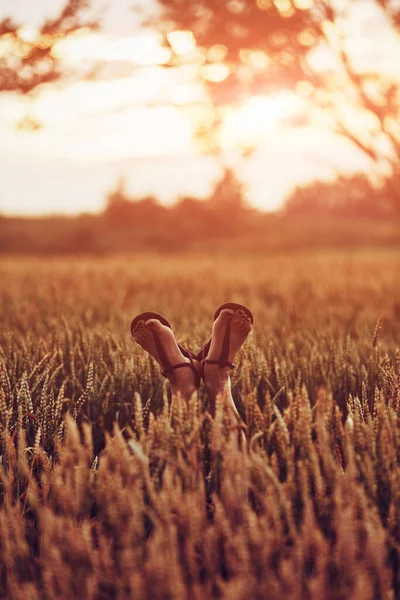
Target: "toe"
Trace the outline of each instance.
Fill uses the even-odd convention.
[[[137,331],[134,336],[135,339],[138,343],[142,341],[144,337],[143,332],[141,331]]]
[[[241,332],[244,332],[246,329],[246,324],[244,320],[241,320],[238,327]]]
[[[232,323],[236,326],[240,325],[240,324],[242,321],[242,317],[239,313],[238,310],[234,315],[232,319]]]
[[[136,324],[133,330],[132,329],[132,334],[134,335],[143,327],[144,323],[144,321],[143,320],[139,320]]]
[[[163,330],[163,326],[159,320],[157,319],[150,319],[146,321],[146,326],[154,332],[160,332]]]
[[[225,324],[234,316],[235,312],[231,309],[223,309],[218,316],[216,320],[219,323]]]
[[[244,314],[240,319],[237,324],[237,330],[244,334],[246,334],[250,331],[251,327],[251,323],[249,319]]]
[[[138,335],[134,338],[135,340],[135,342],[141,346],[143,346],[144,343],[143,338],[142,336]]]

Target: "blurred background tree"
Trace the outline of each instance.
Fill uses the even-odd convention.
[[[355,10],[375,11],[377,20],[388,36],[398,40],[400,29],[400,3],[392,0],[349,0],[345,2],[333,0],[226,0],[219,2],[212,0],[159,0],[164,10],[162,23],[153,21],[154,26],[161,27],[165,35],[166,44],[170,46],[171,32],[175,30],[187,30],[192,34],[200,54],[199,73],[206,85],[213,115],[199,130],[199,134],[211,148],[216,142],[216,133],[221,122],[221,107],[254,94],[267,93],[286,88],[303,97],[308,106],[309,119],[322,122],[336,133],[344,136],[371,159],[375,177],[379,178],[386,194],[395,208],[400,212],[399,171],[400,149],[400,71],[394,62],[393,74],[370,67],[368,57],[364,60],[359,46],[368,42],[351,22]],[[191,59],[191,55],[179,54],[174,55],[175,65]],[[325,56],[325,60],[318,60],[317,54]]]
[[[142,7],[144,24],[152,26],[163,34],[164,44],[171,50],[171,58],[161,68],[177,68],[190,65],[205,86],[208,104],[197,130],[198,137],[206,151],[221,152],[218,135],[225,107],[254,95],[271,93],[284,89],[291,90],[304,99],[305,117],[310,123],[320,123],[348,139],[371,160],[371,173],[395,208],[400,212],[400,167],[400,76],[398,66],[383,71],[371,65],[359,47],[369,41],[357,31],[355,11],[374,10],[382,31],[398,42],[400,27],[400,3],[393,0],[259,0],[158,0],[160,11],[156,17],[146,17],[146,7]],[[82,29],[96,27],[90,0],[68,0],[58,16],[44,22],[33,38],[26,27],[21,27],[8,18],[0,22],[0,90],[31,94],[41,86],[58,80],[62,73],[62,66],[53,48],[57,41]],[[40,125],[27,117],[22,126],[34,129]],[[89,76],[84,67],[79,76]],[[253,149],[242,148],[244,156]]]
[[[43,84],[53,82],[60,78],[61,74],[60,62],[53,48],[60,39],[67,37],[83,29],[96,29],[96,23],[89,18],[90,0],[68,0],[63,8],[55,18],[45,20],[38,30],[32,30],[27,26],[21,26],[10,18],[6,18],[0,21],[0,41],[2,52],[0,52],[0,91],[19,92],[25,94],[30,93]]]
[[[366,175],[360,172],[354,175],[339,177],[332,181],[313,181],[306,185],[295,188],[286,200],[281,213],[286,217],[305,217],[309,219],[327,218],[334,219],[356,219],[360,221],[364,219],[377,220],[392,220],[396,216],[386,199],[382,189],[378,187],[374,187]]]

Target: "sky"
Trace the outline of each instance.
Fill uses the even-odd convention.
[[[98,9],[102,12],[104,28],[97,34],[76,36],[72,41],[61,42],[57,50],[67,66],[73,68],[100,59],[105,66],[103,72],[109,79],[98,83],[74,81],[59,83],[40,93],[33,102],[11,94],[0,94],[0,179],[2,186],[0,213],[33,215],[100,211],[104,207],[107,194],[122,177],[128,192],[135,198],[154,194],[162,203],[169,204],[184,196],[206,197],[222,173],[221,160],[202,155],[193,138],[193,102],[198,103],[198,111],[204,98],[201,86],[194,79],[190,69],[172,70],[152,66],[166,59],[157,33],[139,28],[137,15],[129,9],[131,3],[123,0],[109,4],[98,0]],[[283,92],[272,97],[258,96],[228,109],[221,137],[224,164],[235,167],[246,188],[250,203],[264,210],[273,210],[279,207],[294,187],[318,178],[334,178],[339,171],[347,173],[370,168],[369,162],[349,141],[329,133],[322,124],[306,125],[304,118],[306,108],[303,100],[294,94]],[[371,65],[381,63],[390,70],[394,61],[393,48],[386,37],[378,47],[370,43],[371,36],[380,31],[375,14],[364,10],[354,22],[355,34],[361,35],[363,55]],[[40,4],[17,0],[10,4],[0,0],[0,18],[8,13],[24,25],[27,37],[44,16],[54,15],[62,4],[61,0],[41,0]],[[19,129],[16,124],[27,115],[39,120],[43,126],[35,132]],[[241,160],[238,146],[253,143],[258,149],[250,156]],[[177,48],[190,44],[190,37],[175,38]]]

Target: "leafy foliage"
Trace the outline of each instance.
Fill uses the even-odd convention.
[[[0,398],[0,596],[14,599],[89,598],[302,598],[395,598],[400,594],[399,561],[400,354],[396,347],[400,308],[398,300],[398,256],[388,253],[381,255],[275,256],[246,258],[149,256],[108,260],[5,260],[1,263],[0,334],[1,377]],[[207,413],[203,390],[187,404],[169,396],[157,366],[129,337],[130,317],[145,309],[157,309],[170,319],[180,342],[194,350],[208,340],[214,308],[227,298],[247,303],[255,314],[255,329],[240,356],[233,377],[233,395],[246,423],[247,444],[243,444],[221,398],[214,422]]]
[[[89,0],[67,0],[57,15],[44,21],[33,36],[27,36],[23,26],[9,18],[4,18],[0,23],[0,92],[16,92],[24,94],[30,93],[41,85],[54,82],[61,77],[61,67],[59,59],[53,50],[58,41],[71,35],[84,28],[94,28],[96,23],[88,18]]]
[[[400,25],[399,3],[388,0],[371,0],[366,7],[356,2],[337,3],[332,0],[225,0],[217,3],[212,0],[158,0],[164,9],[164,20],[156,26],[168,32],[172,28],[192,31],[201,55],[199,76],[205,80],[215,117],[199,130],[199,137],[208,139],[210,147],[218,145],[218,131],[221,121],[221,106],[226,106],[253,95],[288,89],[303,97],[306,106],[305,115],[312,123],[319,120],[329,129],[345,137],[370,158],[375,171],[385,184],[397,209],[400,204],[398,191],[400,140],[397,124],[399,120],[399,72],[395,69],[386,69],[368,59],[364,47],[368,39],[356,32],[362,11],[371,15],[371,33],[377,47],[384,38],[392,40],[393,52],[398,51],[398,36]],[[226,76],[216,79],[207,77],[207,66],[223,63],[227,66]],[[176,57],[177,63],[194,60],[190,54]]]
[[[303,62],[310,50],[310,46],[318,40],[319,30],[312,8],[298,9],[293,2],[274,2],[267,0],[227,0],[217,3],[207,0],[190,0],[184,3],[179,0],[158,0],[163,8],[164,26],[166,30],[175,28],[192,32],[198,46],[203,54],[205,65],[211,65],[222,61],[230,67],[230,75],[216,86],[219,90],[218,95],[225,100],[236,93],[242,94],[252,89],[249,83],[267,86],[273,88],[291,85],[300,78],[305,63]],[[269,68],[265,70],[266,62],[251,56],[252,51],[263,53],[265,59],[269,64]],[[163,28],[163,22],[154,25]],[[308,31],[308,40],[303,34]],[[179,63],[179,55],[175,58]]]

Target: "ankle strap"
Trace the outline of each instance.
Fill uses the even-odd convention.
[[[162,369],[162,374],[163,376],[168,378],[168,377],[171,373],[173,371],[180,368],[187,367],[191,368],[195,375],[197,388],[200,384],[200,376],[197,371],[194,365],[193,360],[191,356],[189,356],[189,358],[190,362],[186,362],[180,363],[170,366],[166,369]]]
[[[225,360],[215,360],[205,359],[204,358],[203,363],[208,364],[214,364],[218,365],[222,368],[224,367],[228,367],[232,370],[235,366],[235,364],[229,361]]]

